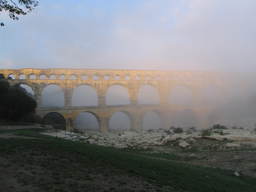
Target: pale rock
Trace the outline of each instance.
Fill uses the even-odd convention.
[[[190,144],[183,140],[181,140],[178,145],[183,148],[185,148],[189,146]]]
[[[236,170],[233,174],[235,175],[233,176],[239,177],[241,174],[237,171]]]
[[[242,146],[239,144],[241,143],[228,143],[227,142],[226,147],[234,147],[234,148]]]
[[[190,146],[190,143],[194,143],[198,139],[202,138],[200,130],[190,134],[184,133],[171,133],[170,131],[160,130],[154,130],[148,131],[144,130],[138,131],[124,131],[120,133],[115,132],[111,132],[103,133],[99,132],[87,131],[83,133],[76,133],[65,131],[58,131],[54,130],[44,133],[44,134],[56,137],[64,138],[70,140],[76,141],[79,140],[86,143],[91,143],[100,145],[105,146],[111,146],[121,148],[147,148],[151,146],[158,145],[164,145],[168,143],[178,143],[179,146],[183,148]],[[246,130],[232,129],[223,131],[225,135],[216,134],[203,138],[218,140],[222,140],[226,139],[230,142],[223,147],[239,147],[238,145],[246,143],[256,143],[256,134]]]

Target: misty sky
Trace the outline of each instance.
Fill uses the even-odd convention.
[[[6,26],[0,29],[0,68],[25,68],[29,67],[46,68],[53,67],[98,68],[158,69],[216,70],[249,71],[255,71],[256,58],[255,54],[256,46],[256,0],[250,0],[79,0],[73,1],[64,0],[60,1],[42,0],[39,6],[33,13],[21,18],[18,22],[9,20],[7,16],[2,14],[0,20],[5,22]]]

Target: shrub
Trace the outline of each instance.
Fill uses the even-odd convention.
[[[169,129],[172,129],[174,133],[183,133],[184,132],[182,128],[178,127],[172,127]]]
[[[207,130],[203,130],[201,133],[201,136],[204,136],[202,137],[207,136],[211,136],[212,132],[210,129],[205,129]]]
[[[186,131],[188,134],[192,134],[192,133],[197,131],[195,127],[191,127]]]
[[[214,124],[212,127],[212,129],[228,129],[226,126],[218,124]]]

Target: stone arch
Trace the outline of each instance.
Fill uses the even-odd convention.
[[[104,76],[104,80],[110,80],[111,76],[112,75],[106,74]]]
[[[121,78],[120,74],[115,74],[114,77],[115,80],[120,80]]]
[[[10,79],[16,79],[16,75],[14,73],[10,73],[7,78]]]
[[[37,79],[37,78],[36,74],[32,73],[28,75],[29,79]]]
[[[42,73],[42,74],[39,75],[39,79],[42,80],[47,80],[48,79],[47,75]]]
[[[65,80],[66,79],[66,75],[65,74],[61,74],[59,77],[60,80]]]
[[[92,79],[95,80],[100,80],[100,75],[98,73],[94,73],[96,74],[93,74]]]
[[[142,85],[139,90],[138,95],[138,104],[145,104],[143,105],[152,104],[159,104],[160,102],[159,92],[157,88],[152,85],[148,84],[144,84],[146,85]]]
[[[44,125],[51,125],[54,127],[52,128],[61,129],[65,130],[66,128],[66,121],[63,115],[57,112],[50,112],[48,113],[43,117],[42,122]]]
[[[135,75],[135,80],[141,80],[141,76],[142,75],[139,74]]]
[[[132,129],[133,121],[131,116],[128,112],[124,111],[116,111],[118,112],[114,112],[110,118],[108,124],[108,129],[112,131],[121,131],[128,130]]]
[[[57,75],[54,74],[50,74],[49,77],[50,80],[56,80],[57,79]]]
[[[88,75],[84,74],[83,74],[80,76],[81,80],[88,80]]]
[[[193,95],[192,91],[189,87],[183,86],[177,86],[170,90],[169,98],[168,99],[168,103],[171,104],[178,105],[186,107],[190,107],[193,106]]]
[[[65,102],[64,99],[64,93],[62,89],[59,85],[55,84],[48,84],[43,88],[41,98],[41,103],[42,107],[63,107]]]
[[[148,74],[143,74],[143,80],[145,81],[149,81],[150,79],[150,75]]]
[[[20,83],[19,86],[25,90],[27,94],[33,98],[35,97],[35,92],[33,88],[31,88],[33,87],[25,83]]]
[[[100,131],[100,119],[97,114],[94,113],[90,111],[86,111],[79,113],[76,117],[73,123],[74,124],[74,128],[80,131],[92,130],[95,131]]]
[[[129,78],[131,78],[129,74],[127,74],[124,76],[124,80],[128,80],[127,81],[131,79]]]
[[[161,115],[158,111],[152,110],[151,111],[147,111],[143,114],[142,121],[142,129],[145,130],[151,130],[156,129],[163,128],[163,124],[162,120]]]
[[[26,79],[26,75],[24,74],[19,74],[19,77],[17,77],[21,80],[22,80]]]
[[[69,79],[72,80],[77,80],[77,78],[78,78],[76,74],[71,74],[73,75],[70,75]]]
[[[128,89],[123,85],[119,84],[115,84],[108,87],[106,94],[106,105],[126,105],[130,104],[130,100],[129,93]]]
[[[72,98],[71,103],[72,106],[98,106],[98,94],[95,88],[90,85],[85,84],[81,84],[83,85],[80,85],[73,90]]]

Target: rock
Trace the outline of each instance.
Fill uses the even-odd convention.
[[[94,142],[94,140],[92,139],[88,139],[87,142],[91,144],[95,143]]]
[[[202,138],[212,140],[223,141],[227,139],[227,138],[221,136],[217,136],[213,135],[214,136],[202,136]]]
[[[190,144],[183,140],[181,140],[178,144],[180,147],[185,148],[189,146]]]
[[[238,177],[242,175],[237,171],[236,171],[232,174],[234,174],[234,176]]]
[[[192,143],[194,143],[196,140],[195,139],[191,137],[192,138],[188,138],[188,141]]]
[[[181,135],[177,134],[173,134],[175,135],[168,135],[164,138],[162,139],[161,143],[164,144],[168,143],[169,142],[173,142],[181,138]]]
[[[241,146],[240,143],[228,143],[227,142],[226,147],[240,147]]]
[[[188,155],[190,156],[188,157],[192,158],[196,158],[198,156],[196,154],[192,153]]]
[[[224,130],[226,135],[213,134],[210,136],[201,136],[201,131],[195,131],[178,133],[174,133],[170,130],[159,129],[149,131],[145,130],[135,131],[123,131],[122,133],[114,132],[97,132],[89,131],[82,133],[76,133],[65,131],[58,131],[54,130],[44,133],[47,135],[63,138],[75,141],[79,141],[96,144],[104,146],[111,146],[121,148],[140,148],[163,145],[169,144],[174,146],[178,146],[182,148],[186,148],[189,147],[198,140],[203,138],[205,139],[222,141],[225,140],[229,141],[227,144],[223,143],[218,149],[222,147],[224,149],[228,147],[232,148],[237,148],[250,143],[252,147],[256,146],[256,135],[252,134],[246,130]]]

